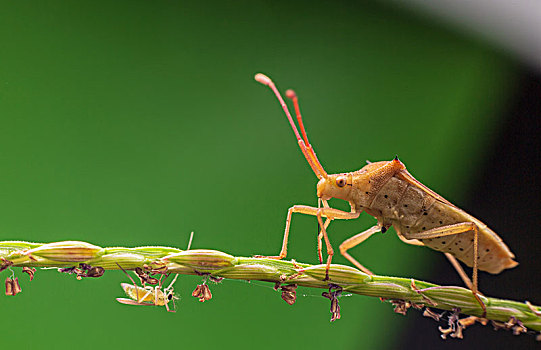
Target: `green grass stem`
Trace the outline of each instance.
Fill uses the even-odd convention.
[[[207,275],[218,278],[266,281],[283,285],[296,284],[303,287],[329,289],[330,285],[340,286],[344,292],[380,298],[398,303],[406,302],[417,307],[426,307],[451,311],[460,308],[460,314],[482,317],[482,309],[468,288],[450,286],[442,286],[409,278],[372,275],[368,275],[352,267],[332,263],[329,273],[329,280],[325,279],[325,265],[311,265],[292,261],[247,257],[237,257],[220,251],[203,249],[183,250],[171,247],[151,246],[129,248],[121,247],[108,247],[104,248],[85,242],[71,241],[48,243],[34,243],[19,241],[0,241],[0,271],[16,267],[28,267],[32,268],[51,267],[65,268],[76,266],[82,263],[108,270],[119,270],[119,265],[126,270],[132,270],[138,267],[164,271],[176,274]],[[541,308],[521,302],[480,296],[487,309],[486,319],[499,322],[519,321],[530,330],[541,331]]]

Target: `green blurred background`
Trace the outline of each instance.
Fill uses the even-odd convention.
[[[193,248],[215,248],[235,255],[278,254],[287,210],[293,204],[316,205],[315,178],[299,150],[289,127],[272,93],[252,79],[257,71],[270,75],[281,89],[296,88],[308,131],[319,157],[328,172],[356,171],[368,160],[388,160],[397,155],[418,179],[459,206],[475,169],[471,166],[484,156],[500,121],[499,113],[515,83],[515,65],[483,43],[473,41],[409,12],[375,2],[256,2],[138,1],[24,2],[2,1],[0,9],[0,210],[1,214],[0,239],[38,241],[83,240],[103,246],[160,244],[185,248],[191,231],[195,232]],[[176,315],[157,308],[129,307],[114,302],[122,293],[119,283],[128,280],[121,272],[109,272],[101,279],[77,281],[74,277],[40,270],[31,284],[21,276],[24,293],[14,298],[0,296],[0,328],[2,348],[182,348],[205,347],[273,349],[277,347],[355,349],[397,347],[408,320],[377,299],[356,296],[341,298],[342,320],[331,324],[328,301],[320,296],[321,291],[302,289],[295,306],[287,306],[269,284],[226,281],[212,288],[214,299],[203,304],[189,295],[201,277],[182,277],[175,287],[181,298]],[[442,257],[426,249],[405,245],[394,234],[378,235],[351,253],[379,274],[428,278],[434,260]],[[294,217],[288,257],[316,264],[316,219],[300,215]],[[348,237],[373,225],[374,219],[364,214],[360,220],[333,223],[329,231],[335,248]],[[346,263],[338,254],[333,262]],[[431,338],[440,336],[435,325]]]

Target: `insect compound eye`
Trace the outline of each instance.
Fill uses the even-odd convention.
[[[345,177],[343,176],[339,176],[341,177],[337,177],[336,182],[337,186],[340,187],[344,187],[346,185],[346,181],[347,182]]]
[[[171,294],[168,294],[167,297],[168,300],[171,301],[173,297],[173,296],[172,292]]]

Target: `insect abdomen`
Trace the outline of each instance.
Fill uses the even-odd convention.
[[[518,264],[513,260],[514,256],[499,236],[483,223],[465,212],[455,207],[451,207],[444,203],[436,202],[433,206],[432,210],[435,217],[429,214],[425,220],[421,220],[421,225],[439,219],[444,223],[440,226],[464,222],[474,222],[478,227],[479,236],[478,241],[478,266],[479,270],[486,271],[490,273],[496,274],[507,268],[515,267]],[[459,234],[427,239],[422,240],[423,244],[435,250],[450,254],[465,263],[468,267],[473,267],[474,253],[474,231],[472,230]],[[436,215],[440,213],[445,215]],[[423,232],[422,228],[419,232]]]
[[[424,232],[434,228],[455,224],[469,222],[475,223],[479,229],[478,269],[495,274],[500,272],[504,269],[513,267],[518,264],[512,260],[514,256],[498,236],[484,224],[462,210],[456,207],[432,198],[431,202],[423,198],[423,203],[431,203],[427,206],[422,205],[417,207],[417,215],[412,215],[411,219],[400,218],[393,224],[405,238],[410,239],[410,233]],[[474,239],[474,230],[463,233],[421,240],[424,245],[432,249],[453,255],[468,266],[473,267],[474,253],[473,245]],[[422,192],[424,197],[431,197],[429,194]],[[409,189],[415,187],[411,184]],[[405,202],[399,203],[403,206]]]
[[[397,231],[401,233],[406,239],[412,239],[410,233],[422,232],[435,228],[465,222],[474,222],[479,228],[479,253],[478,268],[491,273],[499,273],[504,269],[513,267],[518,264],[512,260],[514,256],[503,242],[500,237],[481,222],[457,207],[441,201],[417,186],[397,177],[391,177],[375,195],[369,208],[380,213],[384,222],[391,222]],[[469,266],[473,267],[473,247],[474,231],[469,231],[459,234],[421,240],[424,245],[435,250],[451,254]]]

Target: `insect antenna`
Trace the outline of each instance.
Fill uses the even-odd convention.
[[[295,106],[296,114],[302,134],[303,138],[301,136],[295,124],[287,106],[272,80],[264,74],[259,73],[255,75],[255,80],[267,86],[272,90],[279,101],[281,106],[285,113],[297,139],[300,149],[314,172],[319,179],[323,178],[327,178],[327,174],[318,159],[311,145],[308,140],[302,120],[296,94],[292,90],[288,90],[287,97],[293,100]]]
[[[308,139],[300,111],[297,94],[292,90],[290,89],[286,91],[286,97],[292,100],[294,105],[296,115],[302,135],[304,139],[304,142],[307,147],[308,151],[311,156],[314,163],[317,167],[319,171],[325,179],[328,175],[319,161]]]

